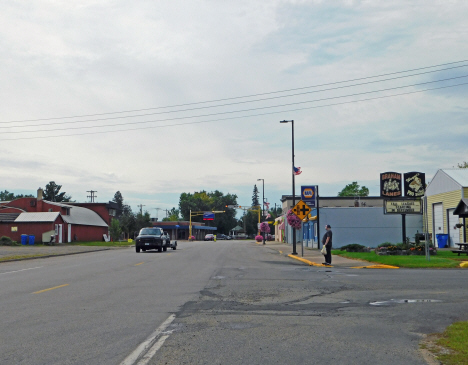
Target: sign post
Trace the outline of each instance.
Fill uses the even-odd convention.
[[[311,208],[302,200],[300,200],[292,209],[292,211],[301,221],[308,216],[311,211]],[[302,239],[301,250],[301,255],[303,258],[303,241]]]

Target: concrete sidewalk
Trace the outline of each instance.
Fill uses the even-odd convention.
[[[54,246],[32,245],[10,246],[0,246],[0,263],[5,262],[29,259],[43,258],[55,256],[71,255],[76,254],[116,249],[121,249],[121,247],[84,246],[72,245],[59,244]]]
[[[296,247],[297,255],[291,255],[293,248],[291,244],[280,243],[273,241],[266,241],[265,246],[261,242],[257,244],[267,248],[275,250],[282,254],[291,258],[302,262],[307,265],[314,266],[330,267],[321,264],[324,262],[324,257],[318,249],[313,249],[304,247],[303,256],[301,254],[301,244],[297,244]],[[357,267],[364,266],[366,267],[375,266],[375,263],[365,261],[348,259],[340,256],[332,255],[332,267]]]

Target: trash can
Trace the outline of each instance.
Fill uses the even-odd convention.
[[[27,245],[28,243],[28,235],[24,234],[22,234],[21,237],[21,244],[23,245]]]
[[[29,245],[34,245],[35,240],[35,236],[33,235],[29,235]]]
[[[450,235],[446,234],[436,234],[436,236],[438,248],[444,248],[447,246],[448,236]]]

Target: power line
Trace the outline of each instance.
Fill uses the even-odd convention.
[[[357,93],[340,96],[330,97],[306,101],[282,104],[278,105],[261,107],[252,108],[232,111],[220,112],[199,115],[191,116],[169,118],[158,120],[147,121],[129,122],[117,124],[109,124],[89,126],[57,128],[52,130],[37,130],[15,131],[6,131],[1,133],[8,134],[31,133],[42,132],[59,131],[83,129],[87,129],[113,127],[131,125],[135,125],[168,121],[206,117],[245,112],[282,107],[296,105],[305,104],[315,102],[338,99],[355,96],[364,95],[380,92],[400,89],[410,87],[423,85],[452,80],[468,77],[468,75],[454,77],[438,80],[419,83],[383,89]],[[17,126],[12,128],[18,128]]]
[[[4,139],[0,141],[7,141],[26,140],[37,139],[80,136],[84,135],[123,132],[137,130],[171,127],[187,125],[217,122],[235,119],[262,116],[282,113],[286,113],[304,110],[307,110],[332,106],[350,104],[359,102],[376,100],[381,99],[418,93],[435,90],[450,88],[459,86],[468,85],[468,82],[453,85],[437,87],[402,93],[382,96],[364,99],[323,105],[300,108],[256,114],[243,116],[239,116],[212,120],[191,122],[171,124],[155,126],[131,128],[118,130],[88,132],[82,133],[47,136],[22,137],[10,139]]]
[[[91,191],[86,191],[90,193],[90,195],[86,197],[90,198],[91,203],[94,203],[94,198],[98,197],[93,194],[97,192],[98,191],[89,190]]]
[[[238,102],[190,108],[170,111],[168,111],[131,115],[102,118],[86,120],[81,120],[65,122],[59,122],[36,124],[30,124],[15,126],[0,126],[0,129],[9,128],[20,128],[55,125],[72,124],[120,119],[132,118],[163,114],[183,112],[196,110],[213,108],[257,102],[270,100],[290,97],[322,92],[341,89],[384,82],[399,79],[411,77],[431,73],[448,70],[456,68],[467,67],[467,65],[456,66],[448,68],[423,72],[414,74],[395,77],[379,80],[371,81],[349,85],[334,87],[326,89],[316,90],[293,94],[269,97],[260,99],[240,101]],[[0,122],[0,124],[7,124],[20,123],[16,122],[12,121],[10,122]]]
[[[317,87],[326,86],[375,78],[393,75],[426,69],[450,65],[466,62],[468,62],[468,60],[457,61],[412,69],[376,75],[334,82],[302,87],[269,92],[227,98],[217,99],[206,101],[179,104],[168,106],[157,107],[138,109],[111,112],[79,115],[72,116],[45,118],[20,120],[1,122],[2,123],[9,123],[28,122],[52,120],[68,119],[85,117],[89,117],[107,115],[128,113],[152,110],[163,109],[210,103],[246,98],[294,91]],[[445,70],[435,70],[431,72],[443,71]],[[452,68],[463,67],[467,65],[454,67]]]

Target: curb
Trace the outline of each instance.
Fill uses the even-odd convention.
[[[7,262],[23,261],[26,260],[41,259],[55,257],[72,255],[79,254],[94,252],[97,252],[111,250],[111,248],[102,248],[104,249],[93,250],[87,251],[75,252],[59,254],[55,254],[40,256],[31,257],[14,259],[4,260],[0,261],[0,264]]]
[[[331,265],[325,265],[316,263],[291,254],[290,254],[286,256],[297,260],[298,260],[307,264],[310,266],[327,267],[334,267]]]

